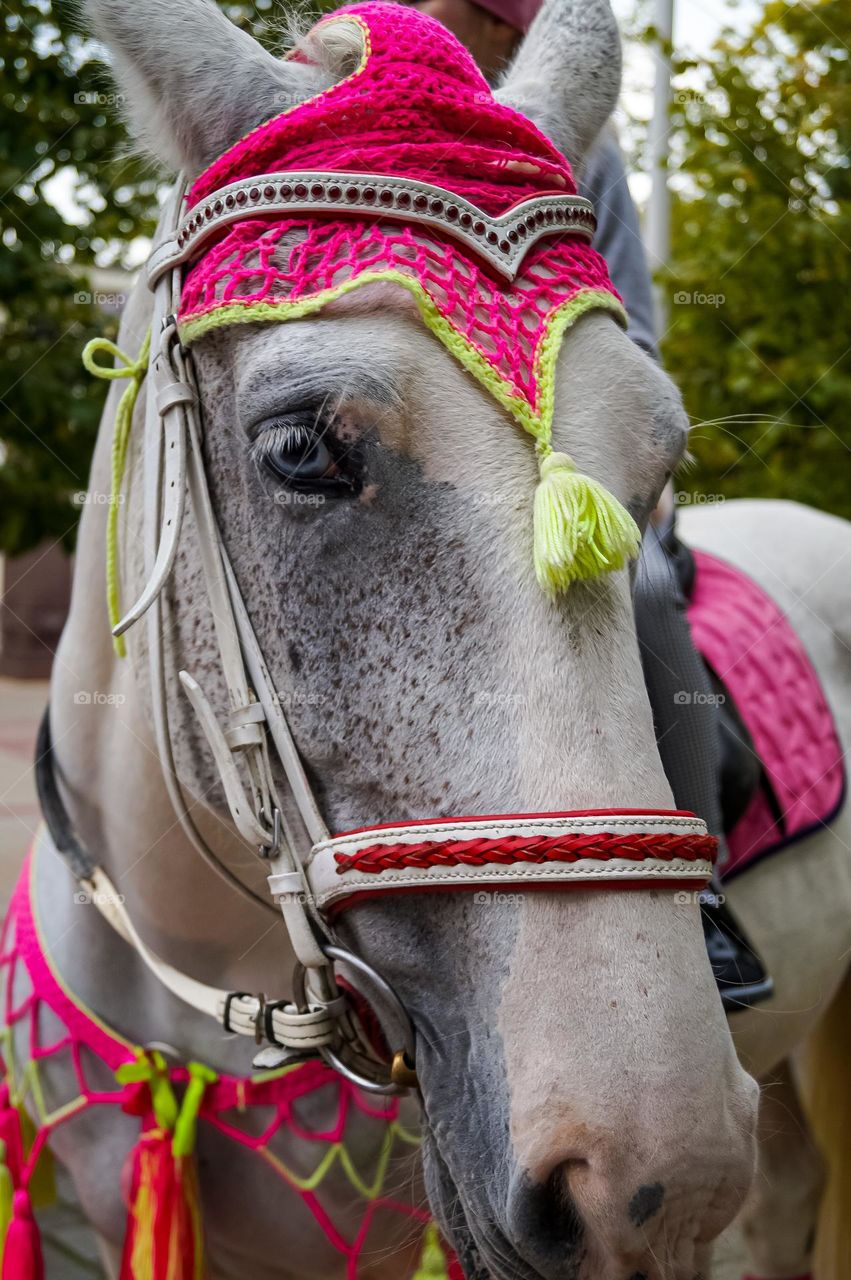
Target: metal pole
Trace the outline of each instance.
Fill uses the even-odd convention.
[[[650,268],[654,273],[668,262],[670,248],[670,193],[668,188],[666,160],[668,155],[670,122],[669,111],[671,92],[672,64],[670,52],[673,32],[674,0],[655,0],[655,27],[657,34],[653,116],[650,128],[650,150],[652,170],[652,188],[647,212],[646,241]]]

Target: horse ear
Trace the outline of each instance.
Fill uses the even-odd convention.
[[[574,167],[579,167],[616,104],[621,82],[621,46],[617,25],[608,0],[546,0],[495,93],[498,99],[524,113],[562,150]]]
[[[211,0],[84,0],[84,12],[92,32],[108,46],[130,133],[142,149],[173,170],[182,169],[194,177],[239,138],[264,121],[333,84],[340,77],[328,64],[329,59],[291,61],[277,59],[245,32],[234,26]]]

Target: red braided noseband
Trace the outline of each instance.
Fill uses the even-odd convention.
[[[669,862],[675,858],[687,861],[714,861],[718,842],[710,835],[641,833],[637,834],[598,833],[594,834],[570,834],[556,837],[534,836],[511,836],[494,839],[440,840],[388,845],[382,844],[371,845],[352,854],[336,852],[334,857],[339,875],[353,869],[372,874],[392,869],[461,866],[508,865],[519,863],[541,864],[549,862],[575,863],[581,860],[608,861],[619,858],[639,863],[650,858]]]
[[[436,819],[373,827],[336,836],[315,846],[303,871],[316,909],[330,914],[355,900],[387,893],[509,888],[562,888],[569,885],[644,884],[661,881],[671,886],[702,887],[709,879],[717,843],[701,820],[684,811],[641,811],[628,809]],[[287,873],[269,877],[271,891],[283,902],[292,892],[300,892],[304,881]]]

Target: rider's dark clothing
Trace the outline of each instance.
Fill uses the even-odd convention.
[[[657,744],[667,776],[679,807],[689,809],[704,819],[711,833],[724,840],[718,780],[720,773],[719,722],[714,692],[706,669],[693,644],[686,614],[686,602],[664,537],[672,532],[649,525],[644,538],[635,581],[634,607],[644,674],[656,724]]]
[[[601,134],[589,154],[578,182],[580,192],[594,203],[597,219],[594,246],[605,258],[612,281],[623,299],[628,313],[628,334],[639,346],[658,359],[651,279],[637,213],[629,188],[619,143],[612,129],[607,127]]]
[[[705,665],[693,645],[686,614],[686,601],[674,565],[675,531],[650,525],[644,539],[636,577],[634,602],[641,655],[656,728],[657,744],[678,807],[697,812],[720,842],[719,863],[723,868],[725,849],[720,794],[720,720],[714,691]],[[705,936],[708,954],[724,1005],[729,1010],[754,1005],[771,994],[773,983],[726,903],[716,879],[701,900]]]
[[[673,520],[667,529],[647,528],[636,576],[634,602],[641,655],[656,728],[658,749],[678,807],[697,813],[720,842],[720,863],[723,867],[725,851],[720,792],[720,726],[718,710],[708,673],[692,642],[686,614],[686,601],[671,558],[676,538]],[[613,132],[606,128],[591,151],[579,183],[580,191],[594,202],[598,223],[595,245],[607,260],[612,280],[624,300],[629,316],[629,337],[658,360],[652,287],[635,207],[629,191],[620,148]],[[734,1009],[756,1003],[771,993],[774,985],[723,899],[717,879],[702,898],[703,925],[708,954],[725,1008]]]

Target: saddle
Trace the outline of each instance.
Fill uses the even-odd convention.
[[[731,879],[757,862],[831,822],[841,808],[845,794],[845,765],[835,723],[818,674],[792,625],[777,604],[745,572],[716,556],[686,547],[677,537],[667,545],[688,607],[692,639],[706,666],[715,692],[724,697],[718,701],[721,754],[719,786],[729,858],[721,876]]]

